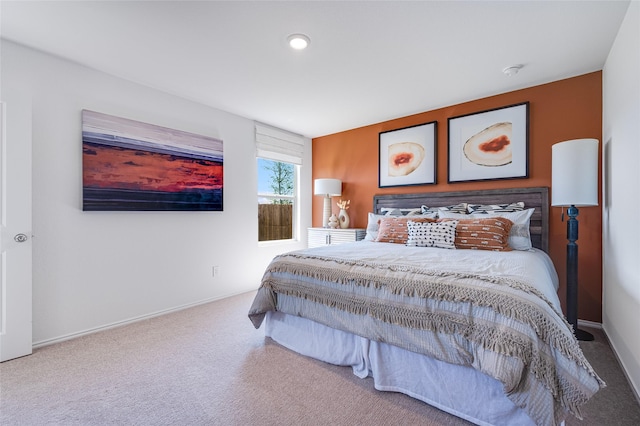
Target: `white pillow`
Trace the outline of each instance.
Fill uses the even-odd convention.
[[[439,212],[439,218],[458,219],[466,219],[476,217],[484,217],[499,216],[511,220],[513,223],[509,236],[509,244],[513,250],[528,250],[532,248],[529,229],[530,225],[530,219],[533,213],[534,209],[532,208],[516,212],[494,212],[478,214],[458,214],[445,211]]]
[[[365,236],[364,240],[369,241],[374,241],[377,239],[379,226],[379,219],[386,217],[383,215],[377,215],[369,211],[368,216],[368,222]]]
[[[522,211],[512,212],[489,212],[488,216],[499,216],[511,220],[513,223],[509,236],[509,245],[516,250],[528,250],[532,248],[532,244],[530,234],[530,219],[535,209],[531,208]]]
[[[469,219],[480,216],[485,218],[489,216],[486,214],[477,214],[479,215],[465,214],[456,213],[449,211],[441,211],[439,212],[438,213],[438,218],[443,219]]]
[[[408,237],[406,245],[417,247],[432,247],[448,249],[455,249],[455,240],[457,220],[453,220],[442,222],[415,222],[410,219],[407,223]]]

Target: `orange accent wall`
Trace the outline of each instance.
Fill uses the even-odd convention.
[[[343,199],[351,199],[349,212],[352,228],[366,228],[367,212],[372,210],[373,196],[377,194],[448,191],[541,186],[551,187],[551,145],[566,140],[580,138],[595,138],[602,142],[602,71],[580,76],[413,115],[313,139],[312,178],[337,178],[343,180]],[[529,178],[447,184],[447,119],[453,117],[519,103],[529,101]],[[378,136],[380,132],[398,129],[437,120],[437,184],[430,185],[378,188]],[[602,285],[602,215],[600,207],[581,207],[579,211],[579,272],[578,318],[601,323]],[[549,253],[556,267],[560,280],[559,296],[564,308],[566,290],[566,222],[561,222],[561,208],[552,207],[550,211]],[[322,226],[322,198],[313,196],[312,226]],[[599,200],[602,193],[600,180],[599,185]],[[333,212],[339,212],[334,202]]]

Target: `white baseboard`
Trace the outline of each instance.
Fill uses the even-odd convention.
[[[627,372],[625,367],[617,353],[615,346],[609,338],[605,328],[603,327],[602,323],[595,322],[584,320],[578,319],[578,326],[581,327],[594,328],[602,330],[604,336],[612,350],[613,353],[631,389],[634,396],[640,405],[640,392],[635,387],[633,382],[631,378]]]
[[[602,323],[594,322],[586,320],[582,320],[578,319],[578,326],[594,328],[600,329],[602,330],[603,328]]]
[[[151,313],[128,319],[81,331],[49,339],[42,340],[37,342],[33,342],[32,348],[35,349],[54,344],[69,340],[83,336],[110,329],[123,326],[144,320],[171,313],[179,311],[200,305],[212,302],[244,293],[248,291],[240,292],[212,298],[207,299],[192,303],[186,304],[171,308]]]
[[[602,330],[605,337],[621,369],[639,405],[640,405],[640,387],[636,387],[631,377],[627,372],[625,365],[622,361],[617,352],[616,347],[612,341],[609,337],[605,328],[603,326]]]
[[[626,370],[625,366],[622,362],[616,350],[615,346],[610,339],[605,329],[601,323],[578,319],[578,326],[581,327],[594,328],[602,330],[603,333],[607,342],[611,348],[614,355],[631,389],[634,396],[640,405],[640,392],[634,385],[634,384]]]

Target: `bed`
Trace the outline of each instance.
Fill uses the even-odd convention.
[[[358,377],[372,376],[377,390],[403,393],[479,425],[561,425],[569,414],[580,418],[580,407],[604,385],[585,358],[563,314],[557,297],[558,277],[548,255],[548,188],[541,187],[375,196],[365,241],[296,251],[275,257],[267,269],[248,315],[256,329],[264,323],[265,335],[291,350],[332,364],[350,366]],[[502,228],[502,251],[461,249],[466,225],[494,223]],[[384,225],[404,223],[402,241]],[[455,250],[449,234],[455,228]],[[496,217],[514,219],[496,221]]]

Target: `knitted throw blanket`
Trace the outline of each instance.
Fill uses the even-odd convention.
[[[265,313],[271,310],[304,317],[328,326],[436,358],[449,363],[470,366],[500,381],[508,398],[527,412],[537,425],[553,425],[561,423],[568,411],[580,419],[580,407],[604,384],[585,358],[563,315],[536,289],[522,281],[502,277],[434,269],[412,265],[400,265],[316,255],[306,252],[292,252],[275,258],[266,270],[260,288],[248,315],[256,328],[262,323]]]

